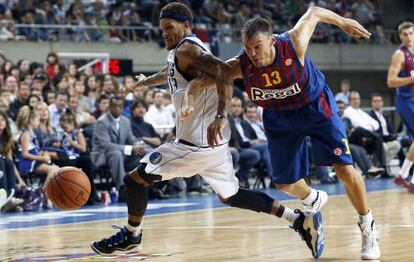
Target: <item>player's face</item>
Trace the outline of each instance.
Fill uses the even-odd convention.
[[[182,40],[185,35],[185,23],[177,22],[176,20],[165,18],[164,18],[160,20],[160,29],[166,45],[167,50],[171,50],[175,48],[180,41]]]
[[[263,67],[270,65],[273,61],[274,57],[274,39],[271,35],[269,36],[262,33],[256,33],[253,37],[249,39],[247,38],[243,38],[243,43],[245,51],[251,60],[254,66],[258,68]]]
[[[404,29],[403,29],[399,35],[400,38],[403,45],[406,46],[413,46],[414,42],[414,28],[412,27]]]
[[[382,109],[383,105],[383,102],[382,97],[378,96],[374,96],[371,101],[371,105],[373,109],[378,111],[378,110]]]

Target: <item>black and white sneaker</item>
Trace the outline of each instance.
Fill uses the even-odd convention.
[[[318,258],[321,256],[324,249],[324,233],[322,227],[322,216],[319,211],[312,213],[304,213],[297,208],[294,212],[299,214],[298,218],[294,222],[292,228],[297,232],[298,232],[301,237],[306,243],[308,247],[311,251],[314,258]]]
[[[119,232],[107,238],[101,239],[103,240],[93,242],[91,245],[92,250],[98,254],[103,255],[110,255],[117,251],[128,251],[133,249],[139,247],[142,240],[142,229],[138,236],[134,236],[132,232],[128,231],[126,227],[121,228],[113,225],[112,227],[115,229],[119,229]]]

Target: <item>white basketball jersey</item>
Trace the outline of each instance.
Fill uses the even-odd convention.
[[[176,52],[182,43],[187,42],[199,46],[208,53],[210,53],[209,49],[206,46],[201,40],[194,36],[188,36],[179,43],[176,48],[170,51],[167,59],[168,69],[168,84],[171,94],[173,103],[176,110],[176,135],[177,139],[182,139],[197,146],[208,146],[207,135],[207,129],[210,123],[212,123],[217,113],[218,97],[216,88],[209,88],[201,92],[195,99],[194,110],[190,116],[183,121],[179,121],[181,110],[184,105],[184,98],[188,82],[192,79],[177,68],[178,66],[178,62],[176,56]],[[219,144],[224,143],[229,141],[231,132],[228,122],[223,131],[223,140],[219,142]]]

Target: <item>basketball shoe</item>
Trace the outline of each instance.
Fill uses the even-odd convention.
[[[308,247],[311,251],[314,258],[319,258],[324,250],[324,233],[322,227],[322,216],[319,211],[312,213],[304,213],[297,208],[294,212],[299,214],[299,216],[294,222],[292,228],[297,232],[298,232],[301,237],[306,243]]]
[[[316,198],[312,203],[311,205],[304,205],[304,211],[307,212],[314,213],[320,211],[322,208],[326,203],[328,199],[328,196],[326,192],[321,190],[317,190],[317,194]]]
[[[103,240],[93,242],[91,245],[92,250],[98,254],[103,255],[109,255],[117,251],[125,251],[133,249],[139,246],[142,240],[142,229],[138,236],[134,236],[132,232],[128,231],[126,227],[121,228],[114,225],[112,227],[115,229],[119,229],[119,232],[107,238],[101,239]]]
[[[400,176],[402,175],[399,175],[395,177],[394,182],[397,185],[404,187],[408,187],[409,183],[404,179]]]
[[[363,260],[375,260],[380,258],[380,250],[377,238],[377,233],[374,220],[373,219],[370,225],[363,225],[358,223],[359,226],[361,230],[362,237],[361,258]]]

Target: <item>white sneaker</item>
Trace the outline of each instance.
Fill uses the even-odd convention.
[[[7,191],[5,189],[1,188],[0,189],[0,209],[8,202],[9,202],[14,195],[15,192],[14,189],[11,189],[11,192],[9,196],[7,196]]]
[[[326,192],[321,190],[317,190],[317,196],[316,198],[311,205],[304,205],[304,211],[312,213],[315,213],[321,210],[322,208],[326,203],[328,199],[328,196]]]
[[[375,260],[380,258],[380,250],[377,238],[377,232],[376,230],[374,221],[372,221],[371,225],[366,225],[364,226],[360,224],[358,224],[361,230],[362,240],[361,255],[361,259],[364,260]]]

